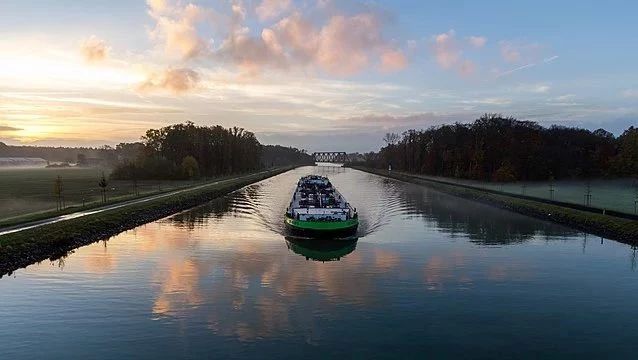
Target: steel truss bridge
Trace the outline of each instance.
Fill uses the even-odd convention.
[[[313,156],[316,162],[344,163],[347,162],[347,153],[345,152],[314,152]]]

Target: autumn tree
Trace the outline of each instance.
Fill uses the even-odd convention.
[[[193,179],[194,177],[199,175],[199,166],[197,160],[192,156],[187,156],[185,157],[184,157],[181,164],[181,168],[184,175],[185,176],[189,179]]]

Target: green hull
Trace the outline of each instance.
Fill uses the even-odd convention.
[[[305,231],[321,233],[341,232],[356,231],[359,222],[358,219],[351,219],[344,221],[325,221],[321,222],[297,220],[286,216],[285,220],[286,224],[293,230]]]
[[[329,261],[338,261],[343,257],[351,253],[355,250],[357,244],[356,239],[351,241],[337,240],[326,240],[322,241],[310,240],[297,240],[290,237],[286,237],[288,248],[297,254],[304,256],[307,260],[311,260],[324,262]]]

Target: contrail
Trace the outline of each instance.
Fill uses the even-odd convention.
[[[559,58],[559,56],[555,55],[556,56],[552,56],[543,60],[544,63],[549,63]]]
[[[506,71],[501,73],[496,76],[498,78],[509,75],[515,72],[536,66],[536,64],[534,63],[530,63],[511,70]]]

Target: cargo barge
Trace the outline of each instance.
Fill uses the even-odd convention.
[[[359,223],[357,211],[346,200],[341,193],[336,190],[327,177],[315,175],[310,175],[301,178],[298,182],[285,216],[285,222],[288,228],[296,234],[314,237],[335,237],[346,236],[355,234]]]

